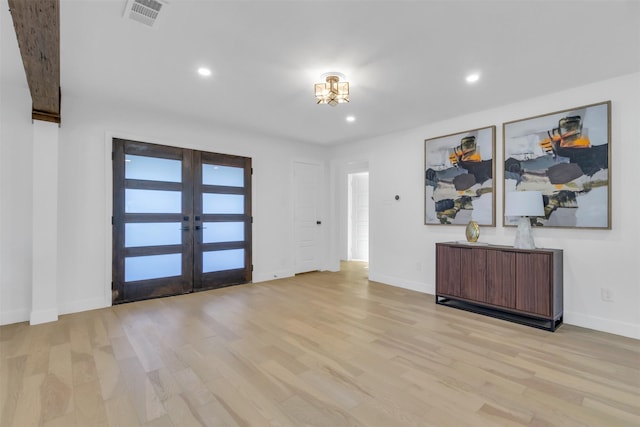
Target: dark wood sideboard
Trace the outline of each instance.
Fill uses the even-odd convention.
[[[507,246],[454,243],[436,243],[436,303],[487,315],[547,330],[553,331],[563,323],[563,251],[559,249],[517,249]]]

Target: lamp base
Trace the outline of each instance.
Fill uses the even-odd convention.
[[[536,249],[535,245],[531,226],[530,217],[520,217],[518,221],[518,226],[517,230],[514,244],[514,248],[521,249]]]

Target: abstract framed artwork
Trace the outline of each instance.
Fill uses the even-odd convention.
[[[495,126],[481,128],[428,139],[424,141],[425,155],[425,225],[466,225],[471,221],[475,221],[481,226],[495,226],[495,187],[493,178],[495,174]]]
[[[503,123],[504,195],[512,191],[540,191],[543,195],[545,215],[536,219],[534,225],[548,227],[611,229],[610,146],[611,101],[607,101],[510,122]],[[507,226],[517,224],[516,218],[506,217],[503,210],[503,224]]]

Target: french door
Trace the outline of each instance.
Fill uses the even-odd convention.
[[[251,158],[219,154],[113,138],[113,261],[112,270],[114,303],[124,302],[210,289],[251,281]]]

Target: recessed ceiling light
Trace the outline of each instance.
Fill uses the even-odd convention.
[[[211,74],[212,74],[210,69],[204,67],[200,67],[199,69],[198,67],[198,74],[205,77],[211,76]]]
[[[466,81],[469,83],[474,83],[478,81],[479,79],[479,74],[475,73],[471,74],[470,74],[466,77]]]
[[[347,116],[346,119],[347,122],[354,122],[356,120],[354,116]]]

